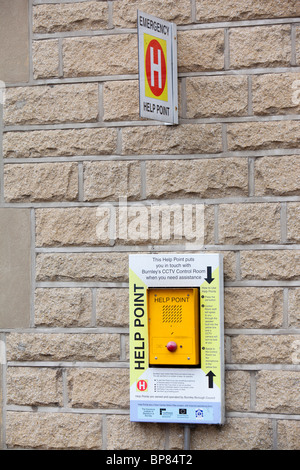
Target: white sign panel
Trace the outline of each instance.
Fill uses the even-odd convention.
[[[224,424],[224,346],[223,265],[222,256],[218,254],[161,254],[129,255],[130,329],[130,421],[208,424]],[[150,314],[149,293],[154,288],[174,288],[174,296],[178,295],[176,288],[192,288],[198,291],[199,299],[199,363],[195,366],[156,366],[151,364],[150,351],[152,342],[149,323]],[[168,301],[163,295],[155,301],[159,303]],[[162,329],[166,319],[162,318]],[[178,296],[179,301],[185,301]]]
[[[159,19],[147,14],[138,11],[138,37],[139,59],[139,86],[140,116],[144,118],[157,120],[172,124],[178,124],[178,100],[177,77],[177,28],[175,24]]]

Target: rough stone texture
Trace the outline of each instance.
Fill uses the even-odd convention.
[[[25,164],[5,165],[4,172],[4,187],[5,201],[10,202],[43,201],[73,201],[77,199],[78,195],[78,171],[76,163],[40,163],[38,164]]]
[[[92,334],[78,333],[74,334],[68,333],[12,333],[7,336],[7,359],[13,361],[115,361],[119,360],[120,354],[120,339],[118,334]]]
[[[96,201],[107,200],[116,201],[121,197],[125,197],[128,199],[140,199],[141,184],[140,163],[133,161],[100,161],[98,162],[88,162],[84,163],[84,200],[89,201]]]
[[[294,361],[291,352],[292,346],[297,339],[297,335],[237,335],[231,339],[231,363],[264,364],[290,364]]]
[[[289,313],[289,326],[293,328],[300,328],[300,288],[291,288],[293,289],[289,289],[288,299]],[[300,358],[300,353],[299,355],[299,360]]]
[[[57,369],[42,368],[12,367],[8,367],[7,374],[7,404],[34,406],[63,406],[63,394],[62,375],[61,370]]]
[[[188,124],[190,125],[170,126],[157,126],[129,127],[122,130],[123,154],[127,155],[138,154],[185,154],[208,153],[220,153],[222,146],[222,141],[221,128],[220,124]]]
[[[47,4],[34,6],[33,11],[33,33],[50,33],[68,31],[108,29],[108,9],[107,2],[89,1],[91,2],[85,2],[62,4]]]
[[[34,79],[55,78],[59,76],[59,43],[58,39],[50,39],[52,40],[37,41],[33,41],[33,69]]]
[[[225,316],[224,320],[226,328],[281,328],[283,320],[283,289],[279,288],[245,287],[225,287],[225,303],[224,308]]]
[[[242,251],[240,256],[241,258],[241,275],[242,279],[273,280],[295,280],[300,279],[300,252],[297,250],[267,250],[265,251],[259,250],[257,251]]]
[[[271,204],[264,203],[260,204],[219,204],[219,243],[228,244],[247,244],[270,243],[279,243],[281,238],[280,217],[280,204]]]
[[[138,71],[137,36],[132,34],[117,34],[119,35],[71,38],[65,39],[63,43],[63,55],[64,77],[77,77],[86,76],[131,74],[139,72]]]
[[[139,450],[163,450],[165,442],[165,429],[164,425],[155,423],[144,423],[130,422],[129,416],[115,416],[107,416],[107,450],[128,450],[132,449]]]
[[[95,207],[78,207],[74,208],[37,209],[36,214],[36,246],[86,246],[109,245],[109,221],[110,215],[109,208],[104,208],[101,212]]]
[[[256,390],[256,410],[262,412],[282,413],[295,414],[299,414],[300,410],[300,390],[299,385],[300,375],[300,371],[259,371],[257,375]]]
[[[175,22],[177,25],[190,23],[191,17],[191,8],[189,0],[182,0],[179,2],[175,2],[172,0],[164,0],[163,2],[160,0],[128,0],[125,2],[122,0],[115,0],[113,3],[113,23],[115,27],[128,28],[137,28],[137,10],[162,18],[167,21]]]
[[[139,120],[139,85],[137,80],[128,80],[124,81],[108,81],[103,86],[103,102],[104,114],[103,118],[105,121]]]
[[[184,429],[182,425],[178,424],[172,424],[172,423],[168,425],[168,431],[169,435],[168,437],[169,441],[168,450],[183,450],[184,448]]]
[[[297,121],[278,121],[274,122],[259,122],[228,124],[227,128],[228,146],[228,150],[249,150],[287,148],[298,148],[300,143],[300,123]]]
[[[9,448],[50,449],[56,450],[59,449],[89,450],[102,448],[102,416],[74,413],[57,413],[7,412],[7,419],[6,443]]]
[[[21,87],[11,88],[7,90],[4,110],[4,121],[6,125],[25,124],[34,124],[74,122],[95,122],[98,117],[98,88],[97,84],[91,83],[86,84],[73,84],[49,86]]]
[[[280,420],[277,424],[277,429],[278,439],[277,446],[278,450],[290,450],[299,451],[300,426],[300,421],[294,420]]]
[[[241,371],[226,371],[225,378],[225,389],[226,397],[225,395],[226,411],[250,411],[250,376],[249,372]]]
[[[299,16],[300,12],[299,2],[296,0],[264,0],[263,2],[260,0],[251,0],[251,2],[247,2],[244,0],[228,0],[225,2],[222,0],[196,0],[196,17],[197,21],[204,22],[229,21],[254,19],[267,18],[281,18]]]
[[[291,44],[290,35],[291,31],[289,25],[275,25],[273,26],[262,26],[239,28],[232,28],[229,33],[230,63],[230,68],[259,67],[270,67],[289,66],[291,59]]]
[[[128,288],[102,288],[97,290],[96,305],[96,322],[98,326],[103,327],[129,327],[129,309]]]
[[[265,419],[237,418],[227,418],[225,426],[196,426],[191,436],[191,449],[194,450],[272,450],[273,436],[271,420]]]
[[[85,408],[94,409],[105,408],[112,409],[116,408],[129,409],[129,369],[105,368],[97,369],[74,369],[68,372],[69,405],[74,408]]]
[[[300,203],[289,203],[287,206],[287,238],[288,242],[297,243],[299,243],[300,239]],[[299,177],[299,172],[298,175]]]
[[[215,117],[222,116],[228,117],[231,116],[245,116],[248,112],[248,81],[246,76],[241,76],[237,77],[231,76],[211,76],[209,77],[192,77],[186,79],[187,108],[186,113],[187,118]]]
[[[43,253],[37,254],[36,265],[36,273],[37,281],[105,281],[103,282],[115,281],[126,282],[128,279],[128,255],[120,253]]]
[[[60,327],[82,327],[91,325],[92,309],[92,295],[90,289],[72,288],[37,288],[35,291],[35,326]]]
[[[224,69],[224,34],[222,29],[213,29],[211,30],[201,30],[179,31],[178,34],[178,66],[179,72],[190,72],[214,70],[220,70]]]
[[[34,158],[64,156],[106,155],[116,152],[117,138],[117,133],[116,129],[87,128],[85,129],[33,131],[25,132],[9,132],[4,134],[3,145],[3,153],[5,158]]]
[[[281,74],[264,74],[252,77],[252,105],[254,114],[262,115],[287,114],[299,114],[300,108],[300,101],[297,90],[300,86],[297,86],[297,81],[300,85],[300,74],[292,73],[283,73]]]
[[[203,204],[166,204],[152,204],[147,206],[142,204],[122,207],[120,206],[116,212],[115,239],[117,244],[131,244],[136,245],[149,244],[160,245],[164,244],[193,243],[197,245],[213,243],[214,231],[214,208]]]
[[[290,155],[292,156],[268,157],[263,157],[255,160],[255,195],[260,196],[268,195],[283,196],[298,195],[300,190],[300,180],[299,176],[300,172],[300,160],[298,155]]]
[[[235,280],[236,278],[236,260],[235,253],[232,251],[223,251],[219,253],[222,254],[223,258],[224,278],[226,280]],[[217,250],[213,251],[216,252],[216,251]]]
[[[146,187],[148,198],[191,197],[196,196],[204,198],[248,195],[248,168],[246,159],[240,159],[234,158],[230,159],[220,158],[215,159],[179,160],[160,160],[148,161],[146,164],[147,174]]]
[[[300,63],[300,28],[299,25],[296,29],[296,60],[298,66]]]

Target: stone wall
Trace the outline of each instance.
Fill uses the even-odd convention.
[[[6,300],[0,312],[0,348],[1,447],[5,449],[183,449],[183,429],[181,425],[143,424],[129,422],[128,303],[128,252],[210,251],[224,254],[225,279],[226,423],[223,427],[200,425],[191,429],[191,449],[299,449],[300,431],[300,156],[300,7],[299,0],[179,0],[114,0],[110,1],[28,0],[23,19],[29,26],[29,48],[24,70],[5,75],[0,62],[0,80],[5,81],[5,101],[0,122],[2,155],[0,166],[0,232],[11,248],[5,251],[13,266],[15,246],[29,250],[28,262],[14,288],[19,308],[12,324],[7,316],[11,300]],[[136,13],[138,9],[178,24],[179,126],[168,126],[139,118]],[[204,205],[203,246],[187,247],[185,240],[157,238],[139,226],[139,238],[114,232],[112,215],[121,218],[120,201],[126,204],[134,221],[137,207],[150,211],[152,205]],[[30,239],[25,248],[23,229],[12,229],[1,211],[9,211],[26,218]],[[19,289],[25,279],[30,281],[30,292]],[[10,23],[12,13],[7,11],[5,21]],[[5,288],[0,276],[0,292]]]

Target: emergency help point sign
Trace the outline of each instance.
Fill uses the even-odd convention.
[[[139,58],[139,86],[140,116],[149,119],[157,120],[172,124],[178,124],[178,101],[177,78],[177,29],[175,24],[159,19],[147,14],[138,11],[138,36]]]

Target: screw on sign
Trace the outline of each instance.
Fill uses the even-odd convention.
[[[146,391],[147,389],[147,381],[145,380],[139,380],[137,383],[137,389],[140,391]]]
[[[147,47],[145,64],[146,68],[146,73],[147,79],[151,92],[158,98],[163,92],[165,87],[167,74],[166,59],[161,44],[156,39],[152,39]]]

